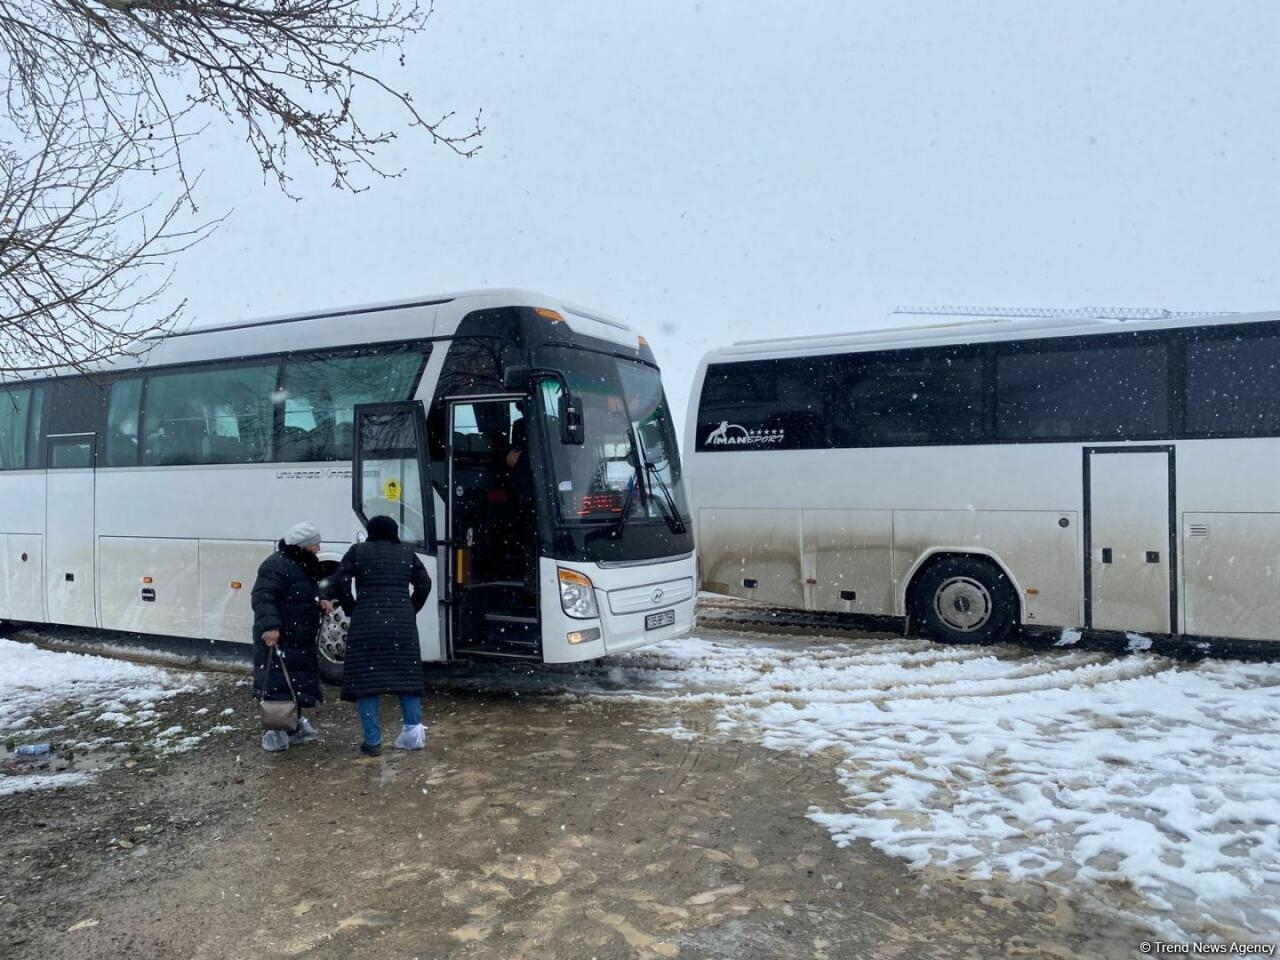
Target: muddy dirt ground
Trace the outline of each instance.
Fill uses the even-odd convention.
[[[975,883],[915,871],[862,843],[841,850],[805,814],[810,803],[838,809],[842,801],[829,758],[778,753],[715,733],[707,708],[539,694],[502,693],[500,675],[481,693],[442,670],[429,672],[427,751],[358,759],[357,721],[351,706],[333,702],[316,713],[323,741],[273,756],[262,753],[243,677],[211,674],[209,690],[163,703],[165,716],[190,727],[199,708],[216,717],[232,706],[231,730],[208,736],[191,752],[159,758],[141,754],[83,787],[0,797],[0,956],[15,958],[197,958],[535,958],[553,960],[943,957],[1134,957],[1145,934],[1125,922],[1032,884]],[[700,738],[680,741],[661,731],[677,719]],[[383,724],[398,730],[388,702]]]

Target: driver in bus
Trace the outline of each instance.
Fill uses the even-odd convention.
[[[506,496],[494,504],[498,511],[497,527],[510,571],[510,580],[527,580],[531,559],[528,540],[533,532],[534,503],[533,478],[526,453],[528,441],[526,420],[522,417],[511,424],[511,437],[507,452],[502,462],[506,470],[501,482]]]
[[[504,461],[509,476],[514,478],[517,473],[527,472],[528,466],[524,456],[527,445],[527,429],[524,417],[514,421],[511,426],[511,440]],[[518,469],[523,459],[525,463],[525,469],[522,471]]]

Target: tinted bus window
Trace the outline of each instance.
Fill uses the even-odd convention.
[[[1280,436],[1280,336],[1257,337],[1235,336],[1189,342],[1186,348],[1186,429],[1189,434],[1201,436]]]
[[[93,438],[58,437],[50,439],[49,460],[49,469],[86,468],[94,466],[94,442]]]
[[[272,415],[278,368],[274,363],[261,365],[199,369],[153,375],[148,378],[144,424],[145,434],[143,462],[148,465],[164,465],[265,462],[271,458]]]
[[[824,406],[824,384],[828,363],[825,357],[811,357],[710,365],[707,371],[700,402],[696,450],[770,449],[797,449],[825,447],[827,443]]]
[[[30,470],[42,466],[41,445],[44,423],[44,401],[47,390],[46,386],[41,385],[32,388],[32,392],[28,425],[27,448],[27,456],[26,465]]]
[[[827,410],[832,443],[836,447],[895,446],[983,442],[984,434],[983,362],[980,356],[951,350],[931,350],[899,354],[853,354],[834,357],[830,399]]]
[[[423,363],[423,351],[403,349],[399,351],[357,356],[335,356],[286,360],[284,370],[283,421],[276,459],[288,462],[350,460],[353,455],[353,407],[359,404],[408,400],[412,397]]]
[[[996,433],[999,440],[1142,439],[1169,435],[1169,413],[1167,349],[1164,344],[1134,345],[1101,344],[1056,348],[1026,342],[1001,348],[996,360]]]
[[[111,385],[108,411],[105,456],[107,466],[129,466],[138,464],[138,436],[142,379],[116,381]]]
[[[28,420],[31,409],[33,389],[29,387],[0,387],[0,469],[22,469],[28,466],[27,458],[28,438]]]
[[[48,392],[45,436],[54,435],[98,432],[99,420],[106,397],[106,391],[102,384],[83,375],[48,382],[45,387]]]

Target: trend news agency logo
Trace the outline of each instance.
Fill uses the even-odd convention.
[[[783,442],[786,432],[781,428],[769,430],[757,429],[750,430],[740,425],[723,421],[706,437],[705,446],[750,445],[775,445]]]

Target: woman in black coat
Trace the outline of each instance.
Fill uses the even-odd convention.
[[[322,700],[317,647],[317,638],[322,611],[330,608],[329,602],[319,599],[318,581],[322,578],[322,567],[316,555],[320,550],[321,534],[314,524],[302,522],[291,528],[277,546],[277,550],[260,565],[251,595],[253,613],[254,673],[253,692],[256,699],[287,700],[292,697],[279,663],[268,664],[271,647],[279,650],[286,664],[299,707],[312,707]],[[294,732],[263,731],[263,749],[273,752],[286,749],[292,744],[310,742],[319,738],[316,729],[300,715],[300,724]]]
[[[387,693],[400,696],[404,727],[394,744],[399,749],[423,749],[426,731],[422,724],[421,700],[424,688],[416,614],[423,608],[431,590],[431,578],[411,546],[400,543],[396,521],[384,515],[369,520],[367,541],[353,545],[343,559],[335,579],[341,605],[351,618],[347,641],[342,699],[356,702],[365,735],[360,751],[372,757],[381,753],[380,696]]]

